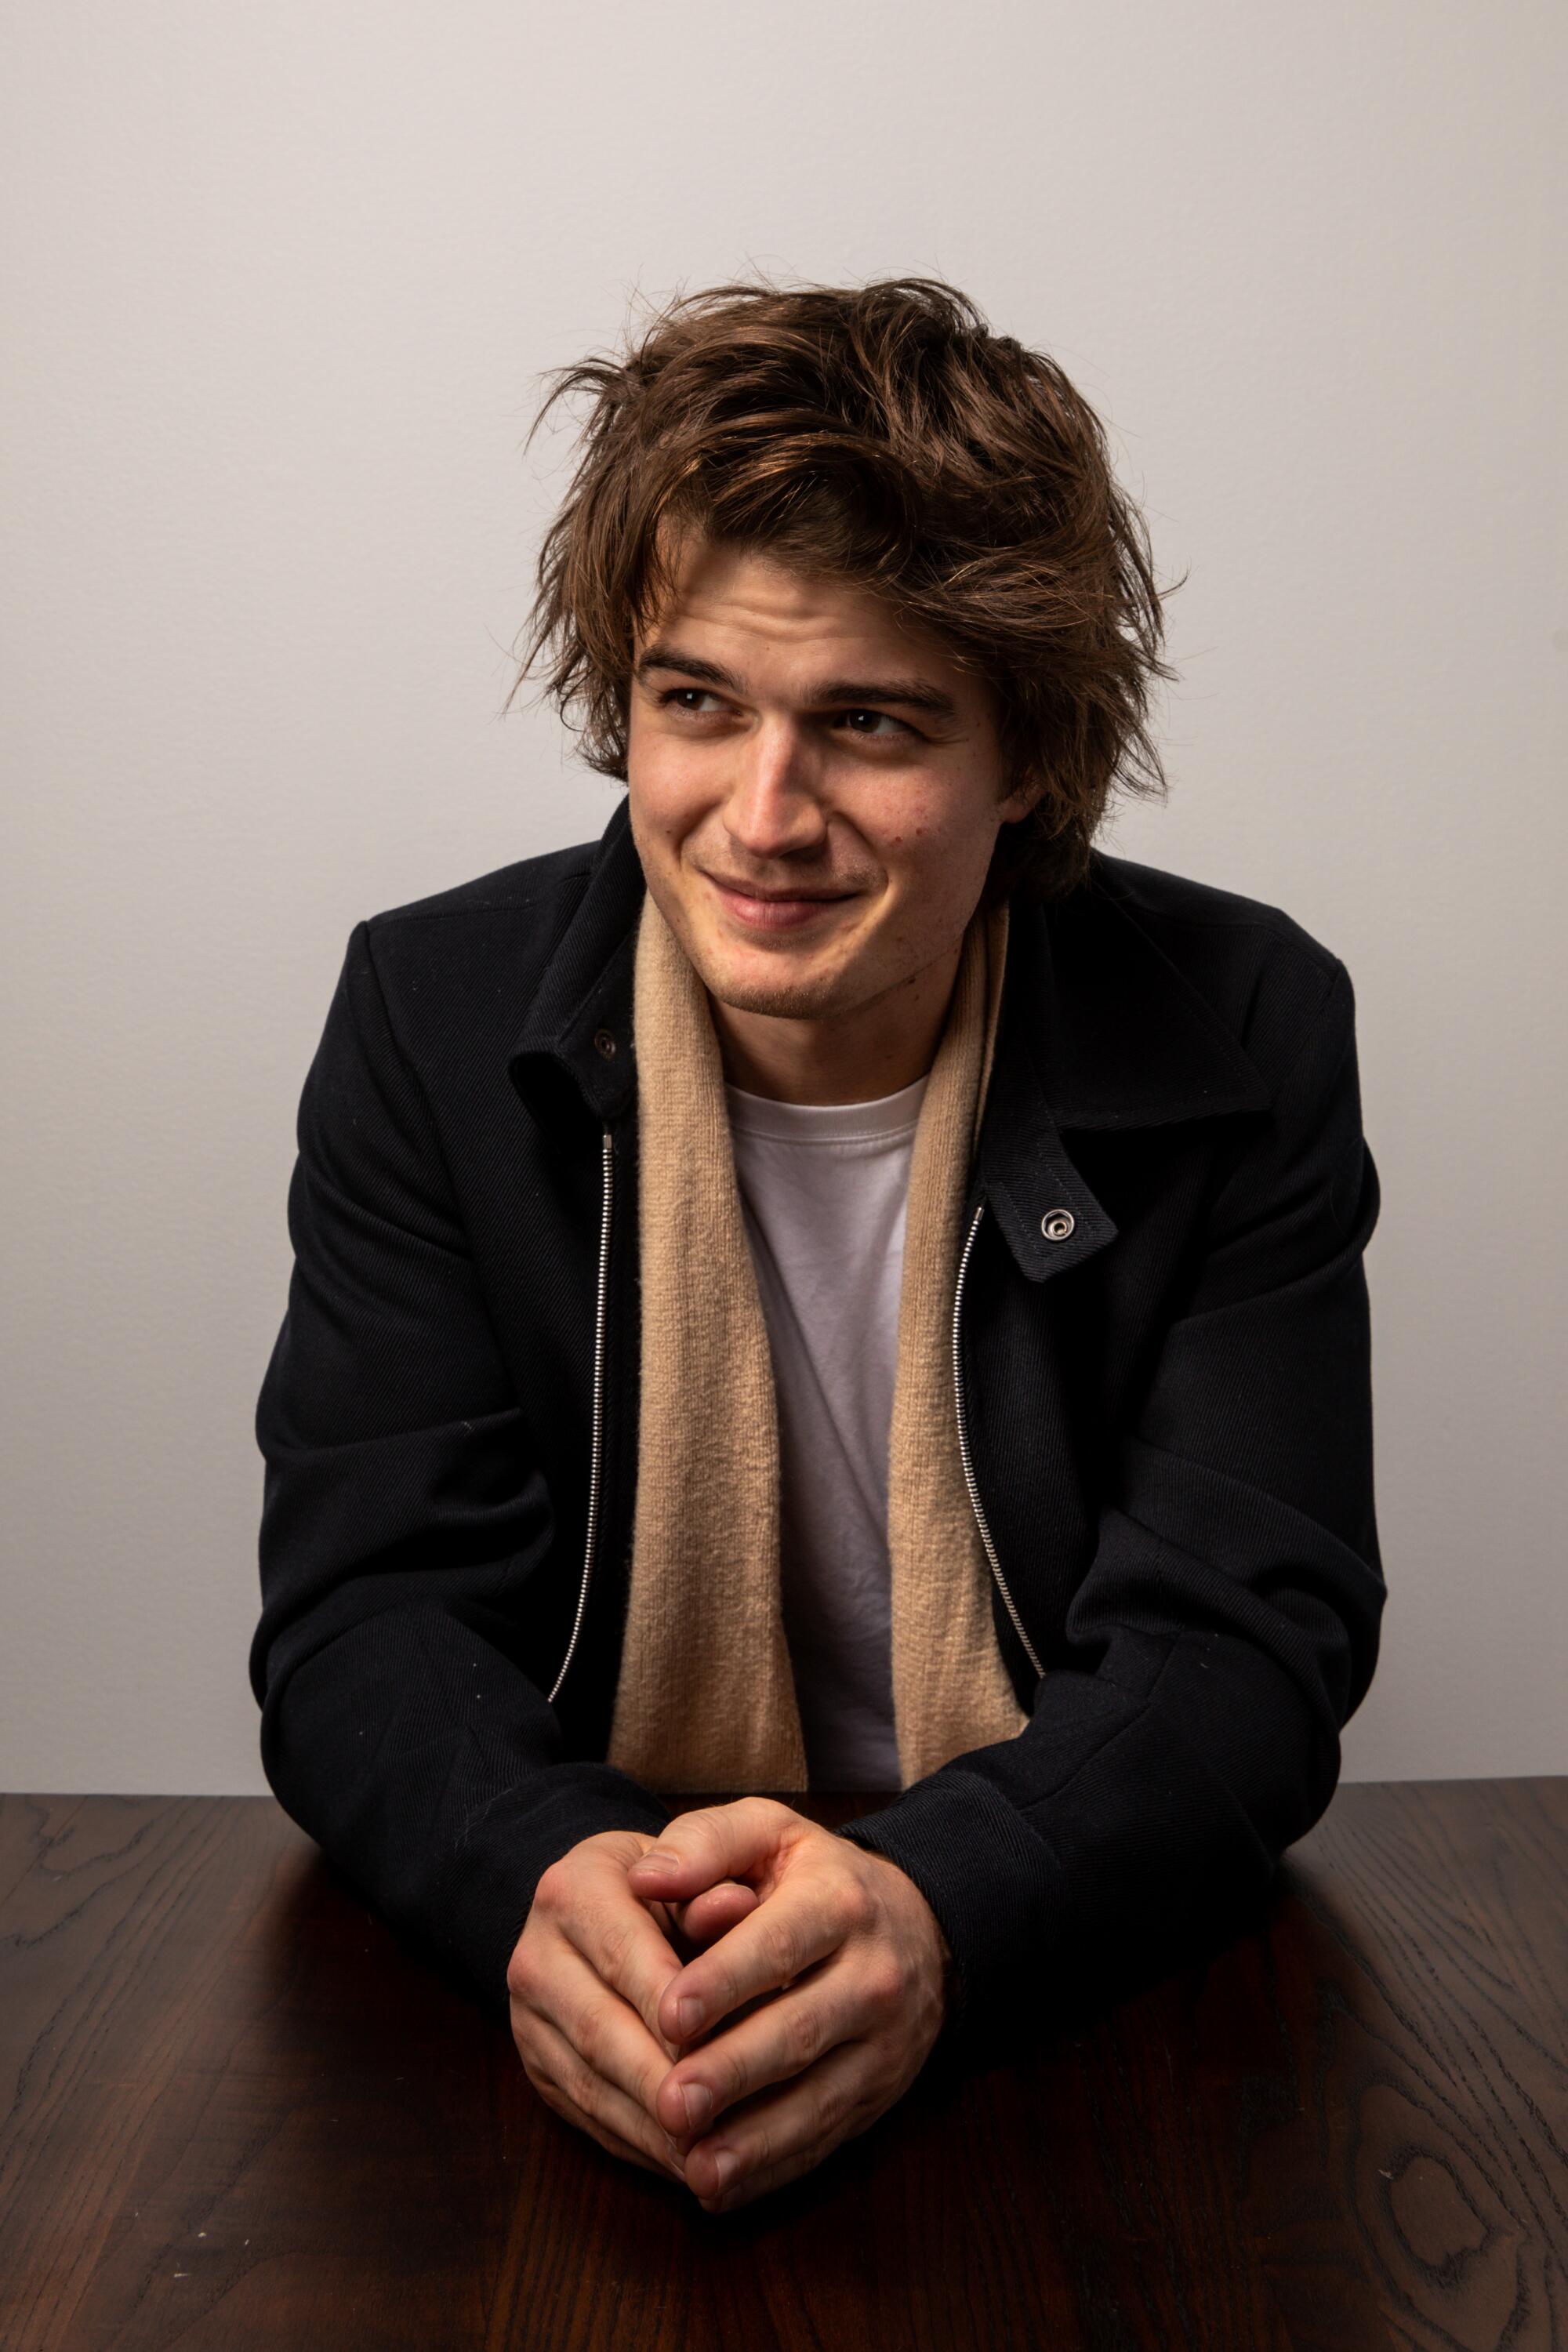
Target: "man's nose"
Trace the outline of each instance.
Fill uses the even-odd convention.
[[[780,856],[816,847],[826,838],[826,814],[817,793],[817,765],[812,748],[790,724],[765,722],[744,745],[737,748],[738,766],[724,810],[724,823],[736,843],[757,857]]]

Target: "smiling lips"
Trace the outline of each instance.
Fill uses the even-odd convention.
[[[749,929],[771,931],[798,928],[826,915],[831,908],[846,902],[850,893],[814,896],[766,897],[754,895],[743,888],[708,876],[726,909]]]

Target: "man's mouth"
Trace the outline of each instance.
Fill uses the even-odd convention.
[[[771,931],[795,929],[826,919],[834,908],[846,903],[856,894],[849,892],[765,889],[749,883],[706,875],[726,911],[749,929]]]

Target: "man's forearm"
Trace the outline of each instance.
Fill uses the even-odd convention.
[[[279,1674],[268,1691],[263,1717],[263,1763],[277,1798],[388,1918],[459,1975],[491,2011],[505,2011],[507,1966],[542,1873],[583,1839],[613,1828],[658,1832],[668,1812],[658,1798],[605,1763],[561,1759],[555,1717],[533,1685],[455,1620],[428,1610],[381,1612]]]
[[[1319,1729],[1296,1687],[1259,1652],[1231,1639],[1195,1633],[1174,1642],[1129,1635],[1108,1657],[1118,1679],[1058,1670],[1051,1702],[1016,1739],[959,1758],[841,1833],[897,1861],[926,1895],[953,1949],[959,1988],[946,2043],[977,2064],[1016,2047],[1018,2033],[1053,2028],[1165,1974],[1268,1885],[1279,1852],[1316,1819],[1331,1790]],[[1212,1708],[1239,1711],[1245,1729],[1207,1746],[1203,1729]],[[1267,1775],[1244,1773],[1242,1759],[1272,1741]]]

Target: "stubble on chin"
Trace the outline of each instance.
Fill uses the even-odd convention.
[[[720,974],[704,980],[710,995],[729,1009],[744,1013],[800,1020],[829,1018],[850,1008],[845,1004],[842,981],[834,977],[743,981]]]

